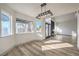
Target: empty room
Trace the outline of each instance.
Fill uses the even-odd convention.
[[[0,3],[0,56],[79,56],[79,36],[78,38],[79,34],[79,3]]]

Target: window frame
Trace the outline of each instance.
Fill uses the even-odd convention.
[[[0,37],[4,37],[11,36],[13,34],[12,31],[12,16],[8,11],[1,9],[0,14],[1,19],[0,17],[1,20],[0,21],[1,24],[0,25],[1,29],[0,30],[1,32]],[[10,33],[6,34],[8,35],[3,35],[2,32],[2,14],[3,14],[9,17],[10,25]]]
[[[26,25],[28,25],[28,27],[29,27],[29,25],[32,25],[30,26],[31,31],[28,31],[29,28],[28,29],[26,28],[27,29],[27,31],[25,30],[25,32],[16,32],[16,34],[26,34],[26,33],[33,33],[34,32],[34,25],[30,23],[34,21],[28,21],[28,22],[24,22],[23,24],[25,24],[25,27],[26,27]],[[16,20],[16,25],[17,23],[22,23],[22,22],[19,22]],[[20,19],[19,17],[18,19],[20,19],[21,21],[25,19]],[[16,26],[18,25],[15,26],[16,27],[16,31],[17,31],[17,27]],[[17,18],[16,18],[17,19]],[[32,28],[31,28],[32,27]]]

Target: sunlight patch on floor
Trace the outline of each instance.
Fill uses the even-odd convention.
[[[62,41],[56,40],[49,40],[44,42],[45,43],[57,43]]]
[[[46,45],[42,46],[42,49],[43,51],[46,50],[56,49],[61,48],[72,47],[74,46],[68,43],[61,43],[59,44],[54,44]]]

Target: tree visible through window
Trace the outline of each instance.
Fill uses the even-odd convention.
[[[42,20],[40,19],[36,19],[35,24],[36,32],[41,32],[42,30]]]

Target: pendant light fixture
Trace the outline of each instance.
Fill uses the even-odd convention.
[[[41,7],[41,13],[36,16],[36,18],[41,19],[39,18],[44,17],[48,15],[52,16],[53,14],[50,10],[46,10],[46,5],[48,4],[44,3],[40,5]]]

